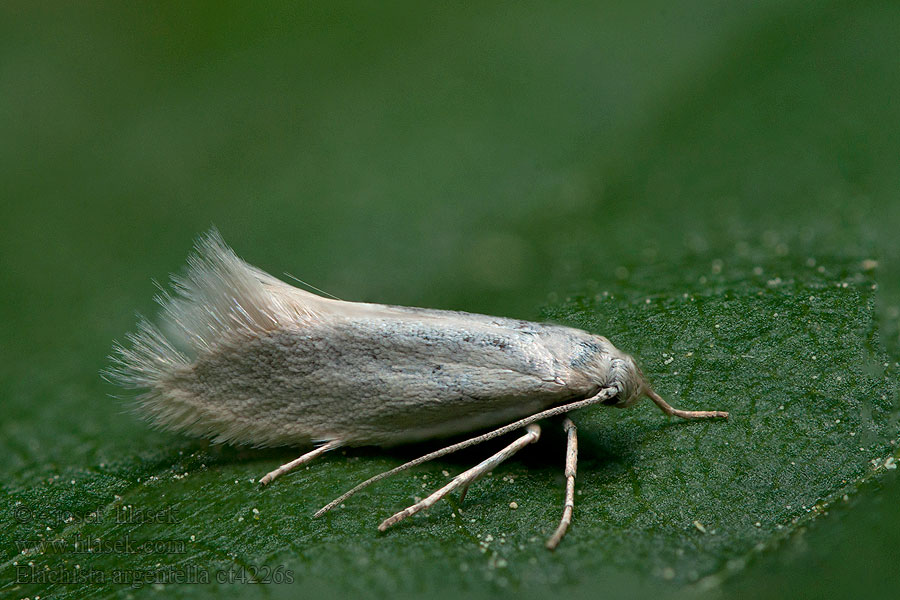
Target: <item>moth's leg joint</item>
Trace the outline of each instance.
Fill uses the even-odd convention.
[[[570,418],[566,417],[562,423],[567,436],[566,462],[565,466],[566,486],[566,491],[564,509],[560,523],[552,536],[546,543],[546,547],[551,550],[555,549],[565,535],[571,523],[574,507],[574,487],[577,468],[577,428]]]
[[[508,446],[472,468],[458,475],[447,484],[424,499],[391,516],[379,525],[378,530],[383,531],[407,517],[431,506],[457,488],[463,486],[468,487],[471,483],[503,462],[527,445],[539,440],[541,428],[536,424],[531,424],[526,427],[526,433]]]

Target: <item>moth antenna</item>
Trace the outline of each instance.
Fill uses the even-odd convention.
[[[686,419],[713,418],[728,418],[730,413],[723,411],[692,411],[677,409],[668,404],[664,399],[647,385],[645,385],[642,392],[651,399],[662,411],[671,416],[675,416]]]

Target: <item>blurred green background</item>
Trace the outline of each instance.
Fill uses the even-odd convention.
[[[886,598],[900,583],[900,482],[886,457],[897,456],[900,287],[900,5],[895,2],[644,2],[632,3],[483,3],[451,6],[416,3],[96,3],[80,7],[15,2],[0,7],[0,426],[3,537],[0,596],[17,597],[149,596],[202,597],[228,593],[266,597],[361,594],[383,597],[569,593],[579,597],[843,597],[858,592]],[[245,259],[280,277],[286,271],[344,299],[443,308],[565,322],[603,334],[637,357],[660,390],[685,407],[731,409],[732,423],[674,426],[649,406],[584,416],[584,445],[574,529],[555,555],[540,546],[562,507],[562,435],[552,433],[502,471],[526,488],[507,492],[499,472],[470,493],[462,520],[443,504],[412,526],[377,536],[374,525],[427,484],[409,474],[362,495],[329,522],[310,522],[309,513],[351,484],[422,450],[355,450],[326,460],[262,493],[249,482],[295,453],[222,448],[150,429],[98,378],[112,343],[135,325],[134,310],[153,315],[154,284],[181,268],[195,238],[213,224]],[[53,568],[251,567],[285,565],[294,572],[294,585],[158,586],[22,583],[15,569],[28,561]],[[180,555],[21,555],[21,540],[121,539],[123,535],[202,540]],[[181,509],[178,527],[81,522],[86,514],[127,505]],[[418,472],[433,477],[480,461],[487,448]],[[523,509],[510,517],[508,493],[521,493]],[[719,524],[700,537],[693,521]]]

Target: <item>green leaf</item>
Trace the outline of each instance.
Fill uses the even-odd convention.
[[[829,593],[883,593],[899,523],[894,508],[900,415],[898,389],[900,122],[896,3],[662,3],[615,7],[546,2],[454,8],[328,3],[257,10],[241,3],[184,9],[181,5],[51,12],[3,9],[0,109],[0,174],[8,199],[0,208],[0,393],[4,415],[0,423],[0,595],[14,597],[244,596],[367,597],[546,595],[820,597]],[[462,507],[454,497],[382,534],[377,523],[502,446],[507,438],[473,448],[380,482],[318,520],[311,513],[352,485],[441,445],[336,451],[261,490],[257,479],[303,450],[217,446],[150,429],[98,376],[113,340],[134,326],[133,311],[153,313],[151,281],[180,268],[195,236],[215,223],[242,257],[277,275],[286,270],[345,299],[467,310],[565,323],[604,335],[636,358],[657,391],[677,407],[730,410],[728,422],[684,422],[667,418],[648,402],[624,411],[600,407],[577,412],[580,451],[574,524],[555,554],[542,547],[563,511],[565,438],[557,421],[545,422],[541,440],[472,486]]]

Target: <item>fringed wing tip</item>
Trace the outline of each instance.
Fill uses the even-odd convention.
[[[101,376],[112,383],[130,389],[153,389],[176,369],[190,363],[191,357],[207,350],[250,326],[248,311],[260,316],[266,312],[267,294],[254,269],[244,262],[226,245],[217,228],[213,227],[196,240],[185,275],[172,275],[170,290],[154,280],[159,293],[154,298],[161,308],[165,331],[139,314],[136,330],[126,336],[125,343],[114,342],[110,366],[101,372]]]
[[[161,307],[161,328],[139,315],[136,330],[126,336],[124,343],[114,343],[109,366],[100,373],[104,379],[123,388],[140,391],[133,406],[143,416],[161,428],[214,438],[215,442],[248,441],[241,425],[214,425],[207,412],[197,411],[187,400],[183,390],[174,389],[178,375],[184,375],[191,365],[221,345],[283,328],[300,326],[321,314],[325,299],[293,287],[244,262],[225,243],[217,229],[213,227],[198,238],[184,274],[172,276],[169,290],[160,285],[156,300]],[[217,398],[207,398],[214,405]]]
[[[146,389],[155,387],[162,379],[177,369],[189,363],[188,357],[173,346],[160,329],[143,317],[139,317],[136,331],[126,335],[127,346],[115,340],[112,353],[109,357],[111,365],[101,371],[101,377],[113,384],[129,389]]]

